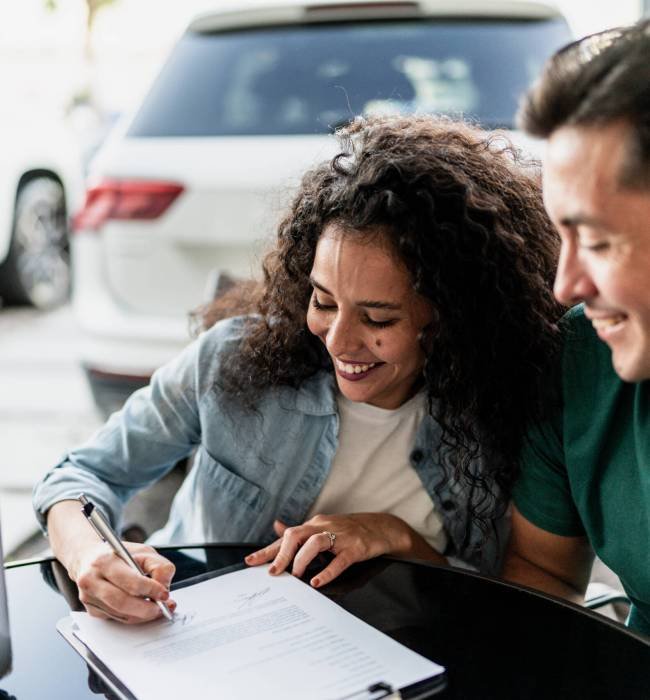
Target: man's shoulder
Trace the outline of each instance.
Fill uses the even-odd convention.
[[[569,309],[560,321],[560,327],[564,337],[565,346],[571,346],[577,344],[587,345],[591,343],[600,343],[604,345],[597,335],[589,319],[585,316],[584,305],[580,304]]]
[[[650,382],[629,383],[620,378],[613,366],[611,349],[598,336],[582,307],[576,307],[568,312],[562,320],[563,334],[563,349],[561,365],[561,395],[564,419],[564,429],[570,431],[572,425],[580,435],[592,434],[595,441],[598,431],[610,432],[610,422],[621,416],[630,416],[650,400]]]
[[[613,368],[610,349],[598,336],[590,321],[585,315],[583,304],[569,310],[563,318],[560,324],[563,337],[563,365],[562,372],[566,382],[567,376],[575,378],[582,376],[593,379],[596,374],[603,380],[620,381]]]

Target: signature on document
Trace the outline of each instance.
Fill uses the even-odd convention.
[[[254,603],[258,602],[261,598],[270,592],[270,587],[265,587],[265,588],[249,593],[243,594],[239,594],[236,598],[238,605],[237,609],[240,610],[251,607]]]
[[[172,624],[179,627],[183,627],[191,624],[194,619],[196,615],[196,611],[190,611],[192,612],[180,613],[174,612]]]

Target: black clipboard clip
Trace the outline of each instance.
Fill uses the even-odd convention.
[[[337,700],[424,700],[433,696],[446,687],[446,675],[444,672],[431,678],[428,678],[400,689],[395,689],[389,684],[382,681],[374,684],[363,690],[342,697]]]
[[[394,691],[391,685],[383,682],[378,682],[363,690],[342,697],[337,700],[362,700],[397,699],[402,698],[398,691]]]

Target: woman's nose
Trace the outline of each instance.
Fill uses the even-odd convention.
[[[342,358],[353,359],[353,354],[361,348],[363,344],[357,323],[347,315],[339,313],[332,321],[327,332],[326,341],[326,345],[331,355]]]

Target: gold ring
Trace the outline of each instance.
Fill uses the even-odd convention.
[[[329,538],[330,542],[328,549],[329,551],[333,551],[335,545],[336,539],[336,534],[333,533],[329,531],[324,531],[322,534],[326,535]]]

